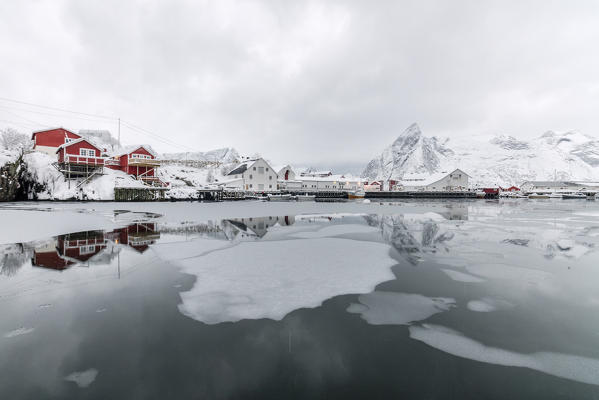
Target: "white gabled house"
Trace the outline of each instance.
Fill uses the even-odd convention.
[[[263,158],[244,160],[234,168],[226,175],[225,180],[219,182],[229,188],[234,188],[254,192],[272,192],[278,190],[277,184],[278,174]]]
[[[460,169],[456,169],[450,172],[442,172],[429,175],[415,174],[406,174],[398,183],[401,191],[467,191],[470,176]]]
[[[288,165],[283,166],[285,167],[277,167],[278,183],[280,190],[284,190],[292,192],[297,192],[301,191],[302,187],[302,180],[297,179],[297,175],[292,166]]]

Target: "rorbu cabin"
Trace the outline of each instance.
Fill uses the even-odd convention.
[[[120,170],[148,184],[159,186],[164,186],[164,184],[157,176],[156,169],[160,166],[160,162],[157,158],[157,154],[148,146],[133,146],[122,150],[113,155],[107,162],[106,166],[111,169]]]
[[[51,156],[56,156],[57,149],[61,146],[68,143],[82,138],[82,136],[63,128],[54,128],[45,130],[32,132],[33,149],[47,154]]]
[[[85,177],[89,178],[94,175],[103,173],[103,168],[105,164],[106,157],[102,156],[102,150],[87,139],[81,138],[63,144],[57,148],[56,152],[58,161],[57,164],[59,170],[64,174],[67,179],[81,177]]]

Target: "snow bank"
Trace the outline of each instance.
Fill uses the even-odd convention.
[[[104,175],[95,177],[78,187],[78,181],[74,180],[68,181],[53,165],[56,159],[44,153],[38,152],[34,152],[24,156],[24,160],[33,180],[38,184],[38,191],[29,195],[41,200],[114,200],[114,187],[146,187],[143,183],[120,171],[104,168]]]

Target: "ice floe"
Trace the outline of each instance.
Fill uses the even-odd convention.
[[[501,309],[510,308],[514,305],[504,300],[487,297],[480,299],[476,300],[472,300],[467,303],[467,308],[472,311],[479,312],[490,312],[495,311]]]
[[[78,372],[74,372],[63,378],[67,381],[74,382],[80,388],[86,388],[94,382],[98,374],[98,370],[92,368],[87,370]]]
[[[10,338],[23,335],[28,334],[34,331],[36,329],[32,328],[29,328],[21,327],[19,328],[14,330],[6,333],[4,335],[5,338]]]
[[[333,238],[251,242],[244,242],[235,246],[202,254],[198,257],[185,257],[185,251],[196,254],[194,242],[188,242],[188,248],[178,247],[180,258],[178,262],[184,272],[197,276],[195,284],[189,291],[180,293],[182,302],[179,306],[180,311],[191,318],[210,324],[245,319],[269,318],[279,320],[292,311],[301,308],[318,306],[325,300],[341,294],[371,292],[377,284],[395,278],[390,268],[397,262],[389,256],[389,247],[384,244]]]
[[[589,384],[599,385],[599,360],[575,355],[550,352],[541,352],[525,354],[488,346],[465,336],[461,333],[445,327],[429,324],[424,324],[420,326],[413,326],[409,327],[411,337],[437,349],[456,356],[481,362],[505,366],[529,368],[535,370],[559,377]]]
[[[434,298],[428,297],[418,294],[413,294],[390,292],[380,292],[376,291],[371,293],[359,296],[358,300],[359,304],[355,303],[350,305],[347,310],[347,312],[361,314],[362,318],[372,325],[383,325],[387,324],[396,325],[407,325],[413,322],[424,320],[435,314],[446,311],[455,305],[455,300],[451,298]]]

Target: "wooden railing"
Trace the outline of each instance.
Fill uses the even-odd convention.
[[[64,158],[64,162],[73,164],[94,165],[105,165],[106,157],[91,157],[87,156],[69,155],[67,154]]]
[[[134,166],[134,165],[145,166],[150,166],[155,167],[160,166],[160,160],[152,159],[134,158],[130,157],[128,160],[128,164]]]

